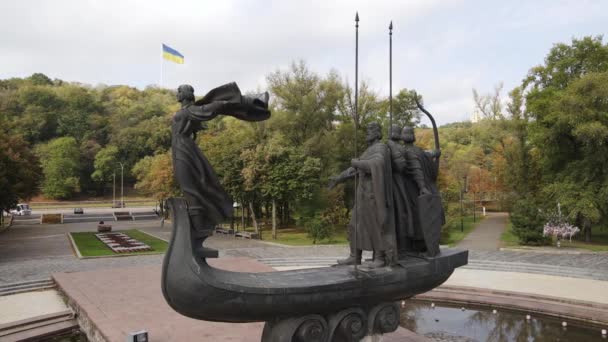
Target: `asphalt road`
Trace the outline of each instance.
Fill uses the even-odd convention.
[[[102,213],[112,213],[118,211],[143,212],[147,212],[151,211],[156,208],[153,206],[143,206],[139,207],[114,208],[98,207],[83,208],[85,214]],[[78,206],[73,207],[75,208],[60,208],[42,209],[38,209],[32,210],[32,215],[39,215],[43,213],[52,213],[73,214],[73,210]]]

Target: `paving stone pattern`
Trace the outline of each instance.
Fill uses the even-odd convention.
[[[66,235],[54,229],[39,228],[26,236],[20,236],[19,231],[8,231],[0,234],[0,284],[48,278],[54,272],[71,272],[107,268],[157,264],[162,263],[163,255],[129,256],[106,258],[86,259],[80,260],[72,254]],[[566,254],[545,253],[518,251],[470,251],[471,265],[474,261],[485,262],[492,262],[503,269],[508,268],[516,263],[539,265],[532,273],[551,273],[556,266],[571,267],[599,275],[608,275],[608,253]],[[217,235],[208,239],[206,246],[220,250],[220,257],[247,257],[257,259],[266,259],[273,258],[291,260],[311,258],[340,258],[349,254],[347,245],[330,246],[284,247],[259,241],[238,239],[228,236]],[[163,239],[167,239],[171,236],[168,228],[138,226],[136,227]],[[39,254],[37,247],[48,246],[49,239],[57,240],[56,247]],[[50,235],[46,237],[39,236],[40,229]],[[23,241],[30,243],[27,247],[28,253],[24,251]],[[521,265],[516,265],[520,268],[511,270],[522,272]],[[604,280],[593,276],[589,278]],[[132,227],[125,225],[125,230]],[[584,273],[581,277],[587,277]]]
[[[519,251],[473,251],[470,251],[470,259],[477,260],[526,263],[531,264],[540,264],[558,266],[574,267],[583,269],[602,270],[608,272],[608,253],[592,253],[570,254],[546,253]]]

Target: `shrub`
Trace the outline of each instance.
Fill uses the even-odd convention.
[[[461,218],[460,211],[460,207],[455,205],[453,206],[444,206],[444,208],[447,208],[446,213],[446,223],[442,226],[440,236],[440,244],[449,244],[451,241],[450,237],[452,229],[460,229],[460,222]]]
[[[41,224],[58,224],[62,222],[62,214],[42,214],[41,217]]]
[[[510,215],[514,233],[518,238],[520,243],[524,245],[545,245],[550,243],[550,239],[543,234],[543,229],[545,221],[545,217],[542,213],[538,204],[533,198],[522,198],[514,201]]]
[[[313,245],[318,241],[331,238],[333,234],[333,229],[332,225],[327,223],[325,220],[318,216],[314,216],[314,217],[307,220],[304,225],[308,233],[308,236],[313,240]]]

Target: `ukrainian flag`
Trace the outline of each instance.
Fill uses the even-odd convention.
[[[164,44],[162,44],[163,58],[170,61],[174,62],[178,64],[184,64],[184,56],[176,50],[175,50]]]

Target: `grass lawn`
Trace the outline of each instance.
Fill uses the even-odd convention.
[[[282,228],[277,230],[277,240],[272,240],[272,233],[271,229],[265,228],[262,231],[262,239],[266,241],[289,245],[296,246],[304,246],[313,245],[312,239],[308,237],[306,230],[304,228],[294,227],[287,228]],[[462,240],[467,235],[470,233],[477,223],[484,219],[484,217],[476,216],[476,222],[473,222],[473,216],[464,216],[464,232],[461,232],[460,220],[457,220],[451,228],[449,242],[442,241],[442,244],[446,244],[453,246]],[[335,232],[332,238],[316,242],[316,245],[348,244],[347,232],[342,229],[341,231]],[[248,227],[244,230],[252,232],[254,231],[253,227]]]
[[[476,216],[476,222],[473,221],[473,215],[469,216],[463,216],[463,229],[461,232],[461,223],[460,219],[454,221],[450,227],[446,227],[450,230],[449,241],[441,241],[441,244],[446,244],[453,247],[472,231],[476,224],[485,218],[482,216]]]
[[[579,240],[573,239],[570,243],[568,239],[562,240],[561,245],[562,248],[576,248],[583,249],[595,252],[608,252],[608,230],[593,229],[592,234],[592,241],[589,243]],[[516,247],[521,246],[517,237],[513,232],[511,223],[509,220],[506,230],[501,236],[501,241],[504,247]],[[551,246],[555,247],[556,243],[554,238]],[[583,235],[578,235],[577,238],[583,238]],[[526,248],[534,248],[534,246],[526,246]],[[550,246],[544,246],[545,248]]]
[[[592,232],[591,242],[587,243],[583,241],[575,240],[573,239],[571,243],[567,240],[562,240],[561,246],[566,247],[570,247],[586,249],[591,251],[598,252],[604,252],[608,251],[608,230],[601,230],[597,229]],[[580,237],[582,238],[582,234]]]
[[[502,246],[505,247],[519,246],[519,241],[517,236],[513,233],[512,228],[512,223],[508,220],[505,231],[501,234],[501,238]]]
[[[313,245],[313,241],[308,235],[304,228],[297,227],[277,228],[277,240],[272,240],[272,230],[265,227],[262,230],[262,240],[265,241],[277,243],[294,246],[304,246]],[[331,239],[325,239],[320,241],[316,241],[316,245],[346,244],[348,244],[346,231],[341,230],[334,233]],[[252,232],[254,231],[254,227],[247,227],[244,231]]]
[[[307,232],[303,229],[291,228],[285,229],[277,230],[277,240],[272,240],[272,231],[266,232],[263,239],[272,242],[280,243],[288,245],[296,246],[313,245],[313,240],[309,238]],[[348,244],[347,236],[345,231],[341,231],[339,232],[335,232],[333,236],[329,239],[318,241],[316,241],[316,245],[343,244]]]
[[[150,251],[127,253],[115,253],[95,236],[96,232],[76,232],[70,233],[80,253],[84,257],[111,256],[140,255],[147,254],[157,254],[164,253],[169,245],[164,241],[151,236],[136,229],[130,229],[132,230],[112,231],[123,233],[150,246],[154,250]]]

